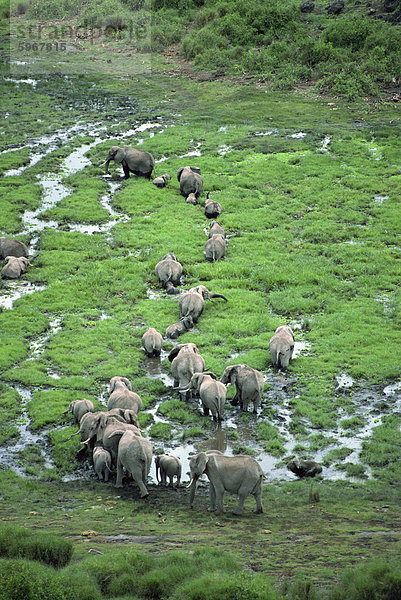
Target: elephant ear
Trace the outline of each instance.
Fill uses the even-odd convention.
[[[132,387],[131,383],[129,379],[125,377],[121,377],[121,380],[125,385],[128,389],[128,390],[132,391]]]
[[[125,159],[126,153],[124,148],[118,148],[118,149],[114,157],[114,161],[118,163],[120,163]]]
[[[191,166],[190,168],[193,172],[198,174],[201,175],[201,169],[197,167]]]
[[[6,256],[4,260],[4,262],[7,264],[12,258],[16,258],[15,257],[10,255],[11,256]]]
[[[168,356],[168,359],[171,363],[174,359],[179,353],[183,346],[182,344],[178,344],[176,347],[171,350]]]
[[[178,168],[177,174],[177,178],[179,182],[182,174],[183,169],[184,171],[184,167],[183,167],[179,169]]]
[[[212,372],[207,371],[202,373],[204,374],[202,375],[209,375],[212,379],[217,380],[217,376]]]

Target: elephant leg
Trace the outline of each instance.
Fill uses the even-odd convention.
[[[125,177],[125,179],[131,178],[130,177],[130,171],[128,167],[124,161],[122,164],[122,165]]]
[[[123,470],[123,466],[120,460],[118,458],[117,463],[117,477],[115,487],[123,487],[122,483],[124,468]]]
[[[260,514],[264,512],[262,502],[261,486],[260,488],[256,490],[253,494],[254,497],[256,502],[256,513]]]
[[[210,483],[209,490],[210,505],[209,510],[211,511],[215,511],[216,509],[216,497],[215,488],[211,481]]]
[[[203,406],[203,408],[204,416],[208,416],[209,414],[209,408],[205,406]]]
[[[247,493],[244,493],[246,492],[240,490],[238,494],[238,504],[236,508],[236,509],[233,510],[233,514],[240,515],[243,513],[243,509],[245,498],[246,500]]]
[[[169,476],[169,487],[173,487],[173,476]]]
[[[216,486],[215,487],[216,505],[216,509],[215,511],[217,514],[224,513],[223,499],[224,495],[224,489],[223,485],[218,485]]]
[[[233,406],[237,406],[239,402],[239,396],[238,391],[237,391],[234,397],[231,401],[230,404]]]

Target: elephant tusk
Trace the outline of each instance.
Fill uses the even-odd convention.
[[[87,445],[88,445],[91,439],[92,438],[88,438],[88,439],[82,442],[82,444]]]
[[[191,479],[190,483],[186,486],[186,489],[190,488],[192,486],[194,479],[195,478],[191,478]]]

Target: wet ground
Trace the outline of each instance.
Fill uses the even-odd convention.
[[[291,431],[291,424],[298,395],[292,384],[293,380],[284,373],[271,370],[263,374],[268,385],[259,415],[245,420],[241,418],[237,409],[228,408],[225,421],[206,439],[183,442],[178,440],[179,428],[157,412],[160,402],[177,396],[170,374],[162,366],[166,355],[162,354],[161,358],[145,359],[144,366],[147,377],[161,380],[166,387],[171,389],[156,405],[148,409],[154,421],[170,423],[177,437],[166,445],[156,442],[153,446],[180,457],[183,463],[183,480],[188,470],[188,457],[201,449],[214,448],[232,456],[240,444],[251,450],[261,465],[268,481],[296,478],[287,469],[282,458],[273,457],[264,451],[263,441],[257,439],[257,423],[267,418],[264,412],[268,408],[270,421],[279,431],[287,457],[294,455],[294,448],[300,440]],[[8,171],[3,176],[17,176],[39,163],[49,153],[83,135],[89,136],[94,140],[77,147],[64,159],[57,173],[44,173],[37,179],[41,190],[41,204],[37,210],[24,212],[20,234],[31,236],[30,254],[35,256],[42,232],[48,228],[59,229],[60,223],[43,218],[43,214],[71,193],[71,189],[64,181],[66,177],[84,169],[90,162],[86,155],[90,149],[107,140],[116,138],[116,130],[108,135],[106,127],[97,122],[89,125],[78,123],[69,129],[57,131],[54,135],[33,139],[26,145],[6,150],[10,152],[28,146],[31,152],[29,163],[21,168]],[[374,427],[381,423],[382,416],[391,412],[401,415],[401,384],[373,388],[352,380],[346,373],[337,374],[337,394],[348,396],[352,389],[352,416],[360,416],[362,425],[351,430],[342,428],[340,422],[349,415],[344,411],[339,410],[337,426],[330,430],[325,430],[323,436],[334,441],[309,457],[322,462],[326,454],[334,448],[347,448],[350,452],[343,462],[358,463],[362,442],[369,437]],[[16,390],[22,399],[23,415],[16,424],[19,432],[18,442],[3,450],[0,456],[0,464],[24,473],[19,463],[18,452],[31,445],[38,445],[47,465],[52,466],[46,430],[36,434],[31,431],[26,408],[31,399],[33,390],[17,386]],[[112,241],[112,229],[117,223],[129,221],[129,216],[113,210],[113,197],[121,184],[118,178],[104,175],[109,187],[99,202],[108,212],[111,220],[101,225],[70,223],[67,230],[91,235],[95,233],[104,235],[108,241]],[[43,285],[33,284],[27,281],[9,281],[0,291],[0,308],[11,311],[17,299],[44,289]],[[49,339],[58,334],[62,321],[61,317],[54,320],[47,335],[31,341],[29,359],[35,361],[43,352]],[[155,136],[163,132],[163,123],[150,122],[140,123],[128,131],[118,133],[120,138],[130,138],[130,143],[141,144],[140,133],[151,129]],[[307,354],[311,347],[302,339],[301,325],[293,324],[296,336],[294,359],[301,353]],[[322,477],[329,479],[342,479],[346,477],[344,471],[332,465],[323,468]],[[327,135],[316,147],[316,151],[330,152],[330,139]],[[196,144],[193,149],[181,157],[201,156],[201,144]],[[277,129],[254,133],[259,136],[277,135]],[[93,476],[89,469],[83,468],[76,476]],[[305,422],[306,436],[318,433]],[[149,300],[161,296],[160,292],[148,290]],[[301,139],[308,134],[295,131],[290,137]],[[231,151],[231,147],[223,146],[218,150],[221,155]],[[98,399],[103,406],[106,402],[106,389]],[[55,379],[61,376],[58,372],[49,370],[48,374]],[[200,403],[195,398],[192,409],[200,411]],[[376,203],[382,203],[387,197],[375,196]],[[155,482],[154,466],[149,477]],[[365,465],[365,476],[370,477],[370,471]],[[376,148],[371,148],[372,154],[377,159]],[[169,161],[164,157],[157,162]],[[36,88],[33,79],[29,84]]]

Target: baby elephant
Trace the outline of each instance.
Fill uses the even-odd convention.
[[[27,246],[22,242],[15,240],[11,238],[0,237],[0,258],[3,259],[9,256],[20,257],[24,257],[28,258],[29,254]]]
[[[205,216],[210,219],[212,218],[216,218],[221,214],[222,210],[221,204],[217,202],[210,199],[209,198],[207,194],[207,198],[205,202]]]
[[[162,335],[153,328],[148,328],[148,330],[143,334],[142,339],[142,345],[148,357],[160,356],[163,339]]]
[[[13,279],[17,279],[26,271],[29,261],[26,257],[21,257],[7,256],[5,259],[5,263],[6,263],[1,272],[2,278]]]
[[[211,221],[209,227],[209,238],[217,234],[221,235],[224,239],[226,236],[225,231],[218,221]]]
[[[157,482],[163,485],[167,485],[167,476],[169,479],[169,486],[173,488],[173,479],[175,475],[177,479],[175,487],[179,487],[180,483],[181,476],[182,466],[180,459],[174,456],[167,454],[163,454],[155,457],[156,473]],[[159,471],[160,473],[160,480],[159,477]]]
[[[224,257],[226,250],[227,246],[227,242],[223,236],[219,234],[215,234],[206,241],[205,248],[205,256],[207,261],[214,262]]]
[[[111,457],[110,453],[101,446],[96,446],[93,451],[93,463],[95,472],[100,480],[104,480],[106,483],[109,479],[109,475],[111,471]]]
[[[194,324],[191,315],[186,317],[182,317],[177,323],[171,325],[167,328],[165,333],[166,337],[173,339],[177,338],[193,327]]]
[[[190,193],[186,198],[186,202],[191,204],[196,205],[197,203],[197,198],[195,194],[196,193]]]
[[[166,187],[168,179],[169,180],[171,180],[171,176],[168,174],[164,174],[160,176],[155,178],[152,183],[158,187],[158,188],[162,188]]]
[[[307,477],[313,477],[317,474],[322,473],[322,466],[316,462],[311,460],[304,460],[296,458],[287,464],[287,468],[300,478]]]
[[[285,370],[288,366],[293,354],[294,348],[294,334],[289,326],[279,326],[272,337],[269,342],[269,347],[271,358],[273,365],[279,369],[281,368]]]

